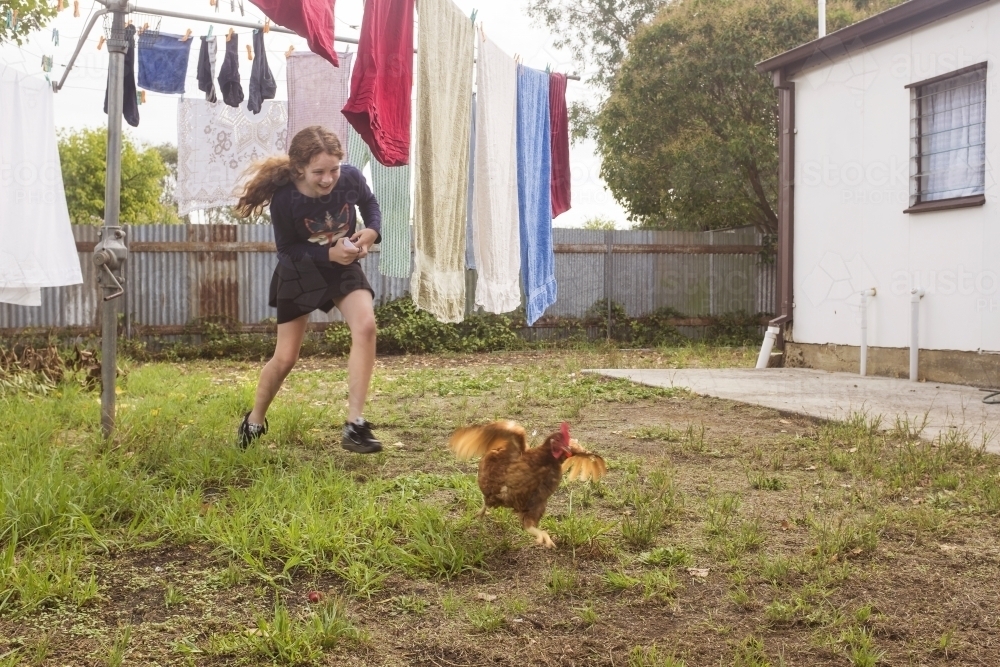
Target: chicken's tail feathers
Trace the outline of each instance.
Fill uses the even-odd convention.
[[[583,481],[598,481],[607,473],[607,464],[601,456],[581,449],[565,460],[562,465],[562,470],[568,481],[578,480]]]
[[[519,444],[522,452],[526,445],[526,432],[520,425],[512,421],[499,421],[488,424],[466,427],[458,429],[453,433],[449,441],[449,447],[459,460],[467,460],[485,455],[498,438],[508,439],[513,437]]]

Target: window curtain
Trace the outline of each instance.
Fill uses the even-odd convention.
[[[932,201],[983,194],[985,190],[985,144],[986,68],[971,72],[920,87],[918,94],[919,98],[920,164],[919,183],[920,201]]]

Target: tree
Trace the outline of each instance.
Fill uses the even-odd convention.
[[[581,228],[585,230],[608,231],[613,231],[616,229],[616,225],[615,221],[609,218],[601,216],[596,216],[586,220]]]
[[[74,224],[102,224],[105,210],[105,190],[107,129],[85,129],[60,135],[59,150],[66,196],[71,220]],[[162,203],[163,182],[169,173],[157,148],[136,147],[127,137],[123,137],[122,154],[121,219],[123,223],[135,224],[177,221],[176,213],[171,219],[170,210]]]
[[[638,28],[666,4],[667,0],[530,0],[528,7],[529,16],[545,25],[555,37],[554,47],[569,50],[580,72],[587,72],[586,82],[595,88],[601,99],[610,92],[618,68],[627,54],[629,42]],[[595,114],[600,104],[571,103],[570,121],[574,139],[596,136]]]
[[[174,223],[181,222],[178,206],[174,195],[176,190],[178,167],[178,147],[167,142],[154,147],[161,159],[166,170],[166,174],[161,181],[161,194],[160,199],[166,219],[162,222]]]
[[[776,230],[777,168],[777,136],[776,97],[770,77],[756,72],[755,63],[816,38],[817,8],[811,0],[686,0],[666,5],[651,23],[638,30],[615,81],[613,92],[597,116],[599,151],[603,157],[602,176],[638,227],[676,229],[718,229],[752,224],[764,232]],[[828,26],[833,31],[902,0],[832,0],[828,9]]]
[[[25,37],[32,32],[42,29],[57,13],[57,3],[53,0],[1,0],[0,5],[0,44],[13,41],[21,46]],[[9,24],[6,19],[8,8],[11,12],[11,19],[17,18]]]

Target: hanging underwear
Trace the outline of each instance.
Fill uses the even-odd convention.
[[[262,30],[255,30],[253,35],[254,51],[254,57],[249,87],[248,109],[255,114],[260,113],[262,102],[267,99],[274,99],[277,86],[271,71],[268,65]]]
[[[218,80],[223,97],[223,101],[229,106],[238,108],[244,99],[244,95],[240,80],[239,70],[238,35],[234,33],[226,44],[226,51],[223,63],[220,69]]]
[[[128,45],[125,57],[123,107],[123,116],[128,124],[133,127],[137,127],[140,120],[138,106],[135,72],[135,34],[136,30],[134,26],[128,26],[126,30],[126,37]],[[108,93],[107,88],[104,105],[104,112],[108,113]]]
[[[217,103],[217,97],[214,82],[214,74],[217,50],[217,38],[213,38],[201,37],[202,40],[197,70],[198,87],[201,91],[206,93],[206,100],[212,103]]]

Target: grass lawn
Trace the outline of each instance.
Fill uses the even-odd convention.
[[[234,665],[283,664],[464,666],[483,665],[734,666],[1000,665],[1000,462],[960,437],[926,443],[905,423],[886,430],[865,415],[838,424],[580,373],[583,368],[753,365],[755,350],[696,348],[648,351],[589,350],[380,358],[367,415],[387,446],[384,454],[362,458],[338,447],[346,400],[345,359],[304,359],[269,413],[270,433],[247,453],[234,448],[235,425],[250,403],[260,364],[217,362],[124,364],[117,436],[106,444],[99,435],[99,395],[70,383],[32,394],[29,383],[0,393],[0,665]],[[506,509],[475,519],[481,503],[473,463],[457,463],[445,446],[454,427],[499,418],[520,420],[537,443],[566,419],[582,445],[605,456],[610,472],[600,484],[563,484],[541,524],[557,542],[556,550],[539,549]]]

